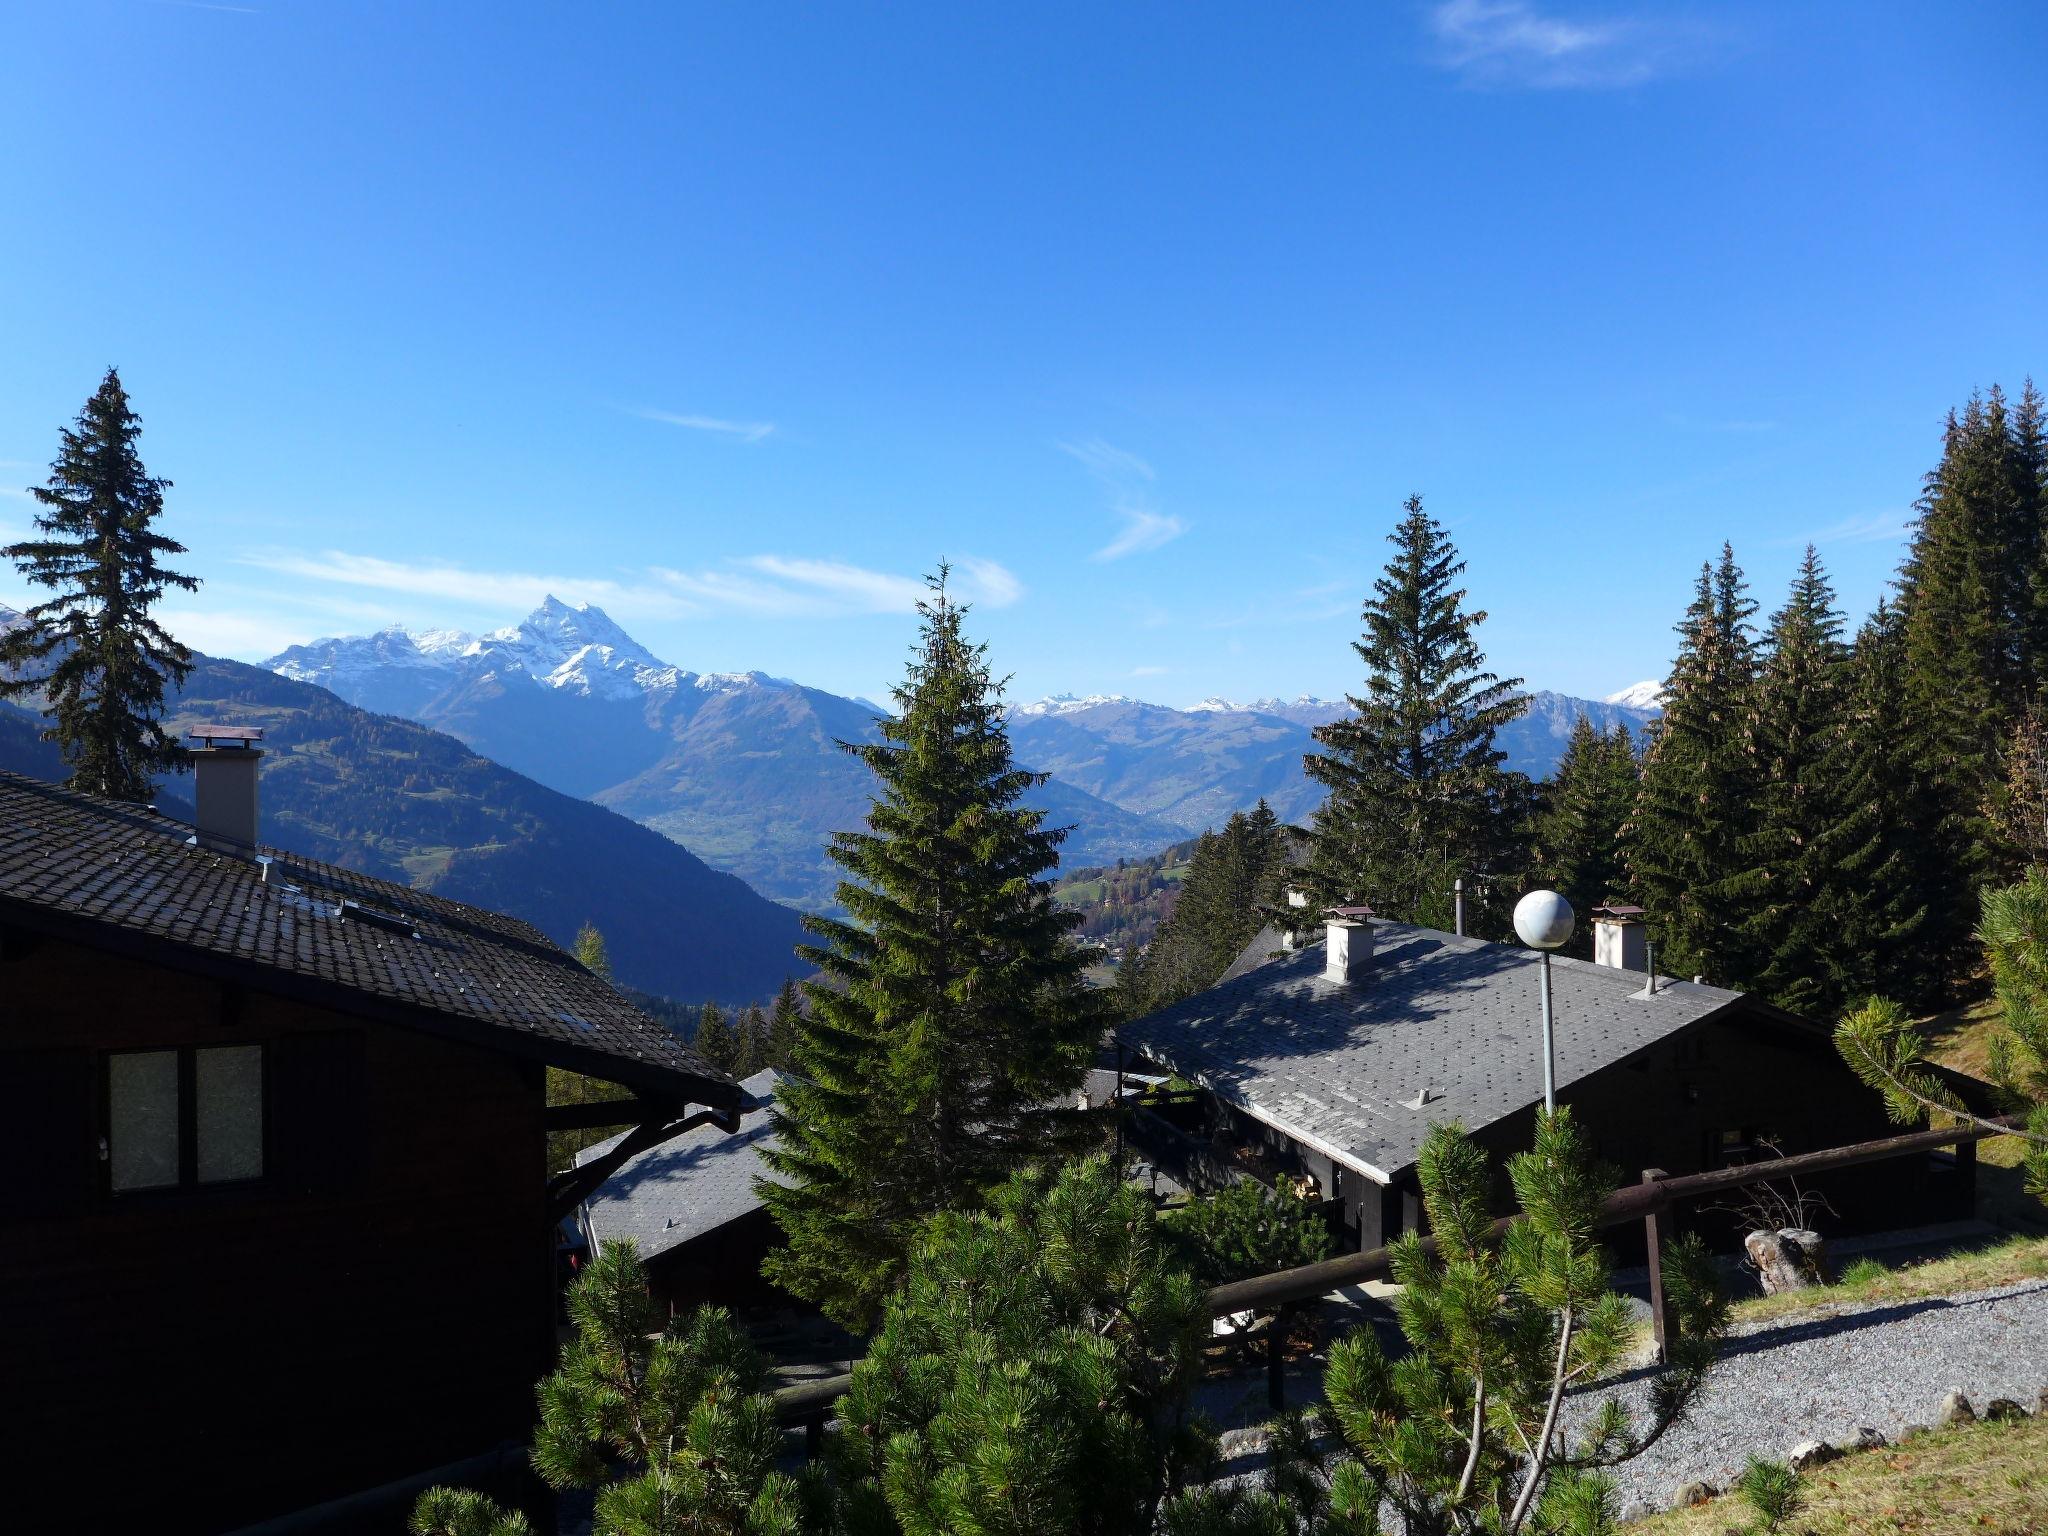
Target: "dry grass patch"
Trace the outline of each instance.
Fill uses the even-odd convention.
[[[1986,1290],[2048,1276],[2048,1238],[2017,1235],[1982,1248],[1898,1268],[1837,1285],[1795,1293],[1742,1300],[1734,1305],[1734,1321],[1739,1325],[1843,1307],[1912,1300]]]
[[[2048,1417],[1983,1424],[1936,1433],[1901,1446],[1859,1453],[1819,1468],[1800,1478],[1806,1505],[1783,1528],[1784,1536],[2039,1536],[2048,1531]],[[1738,1497],[1726,1495],[1702,1507],[1659,1515],[1627,1527],[1631,1536],[1716,1536],[1750,1527],[1752,1514]]]

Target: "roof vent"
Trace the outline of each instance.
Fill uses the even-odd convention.
[[[1403,1102],[1403,1107],[1413,1110],[1420,1110],[1433,1103],[1442,1101],[1446,1095],[1443,1091],[1427,1087],[1418,1092],[1414,1099]]]
[[[1370,921],[1371,909],[1365,905],[1330,908],[1326,912],[1325,980],[1341,985],[1348,985],[1362,980],[1370,969],[1373,949],[1373,933]]]
[[[1644,909],[1638,906],[1615,904],[1594,907],[1592,912],[1594,932],[1594,958],[1596,963],[1610,967],[1640,971],[1647,971],[1645,915]]]
[[[337,918],[416,938],[418,934],[412,922],[405,917],[362,906],[353,900],[343,899],[336,908],[334,914]]]

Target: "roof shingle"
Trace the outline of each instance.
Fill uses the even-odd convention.
[[[1535,952],[1398,923],[1374,921],[1375,950],[1365,980],[1348,986],[1325,980],[1321,945],[1268,959],[1248,949],[1229,979],[1194,997],[1122,1026],[1125,1044],[1355,1169],[1384,1179],[1412,1165],[1432,1124],[1455,1120],[1474,1132],[1542,1099],[1538,958]],[[1553,979],[1557,1084],[1562,1089],[1745,999],[1739,992],[1665,979],[1654,998],[1644,998],[1644,974],[1569,958],[1554,958]],[[1432,1095],[1421,1109],[1409,1106],[1426,1089]]]
[[[644,1089],[677,1093],[723,1107],[737,1096],[730,1080],[529,924],[339,867],[268,850],[269,866],[193,846],[187,826],[151,811],[0,771],[0,916],[35,925],[39,918],[98,926],[110,936],[168,943],[214,963],[249,968],[255,985],[266,972],[323,989],[335,1006],[374,1002],[455,1022],[510,1031],[527,1053],[585,1068]],[[356,903],[365,912],[345,917],[344,902]]]

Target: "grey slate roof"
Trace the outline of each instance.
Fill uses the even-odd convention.
[[[1287,951],[1285,930],[1277,923],[1268,923],[1244,947],[1219,979],[1219,984],[1235,980]]]
[[[755,1177],[774,1177],[760,1154],[776,1144],[767,1107],[784,1075],[771,1068],[742,1081],[741,1088],[761,1105],[744,1113],[736,1134],[705,1126],[683,1133],[644,1152],[622,1165],[584,1204],[584,1230],[593,1243],[632,1238],[643,1258],[656,1256],[743,1217],[763,1205],[754,1188]],[[596,1158],[623,1139],[623,1134],[577,1153],[578,1165]]]
[[[725,1106],[737,1097],[729,1079],[531,926],[515,918],[458,903],[343,868],[272,851],[268,881],[259,863],[188,845],[190,827],[145,809],[0,771],[0,922],[60,933],[303,995],[341,1011],[384,1017],[585,1070],[647,1091]],[[335,915],[344,900],[368,911],[372,921]]]
[[[1324,980],[1322,945],[1262,963],[1202,993],[1122,1027],[1125,1045],[1201,1084],[1243,1110],[1363,1173],[1387,1179],[1412,1165],[1432,1124],[1453,1119],[1475,1131],[1541,1100],[1542,1076],[1538,959],[1535,952],[1402,924],[1374,921],[1375,951],[1367,978],[1347,986]],[[1654,999],[1642,999],[1643,974],[1561,957],[1552,961],[1559,1090],[1744,1000],[1737,992],[1666,979]],[[1406,1108],[1425,1088],[1433,1095],[1425,1108]]]

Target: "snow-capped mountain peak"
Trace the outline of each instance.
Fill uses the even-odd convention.
[[[594,604],[567,604],[552,595],[518,624],[493,631],[473,641],[459,654],[509,664],[543,685],[599,696],[620,697],[676,685],[681,671],[650,654]]]
[[[1660,681],[1652,679],[1643,681],[1606,696],[1602,702],[1640,709],[1659,710],[1664,706],[1664,688]]]
[[[1028,717],[1066,715],[1106,705],[1140,703],[1135,699],[1121,695],[1089,695],[1056,694],[1015,707],[1012,713],[1017,716]]]

